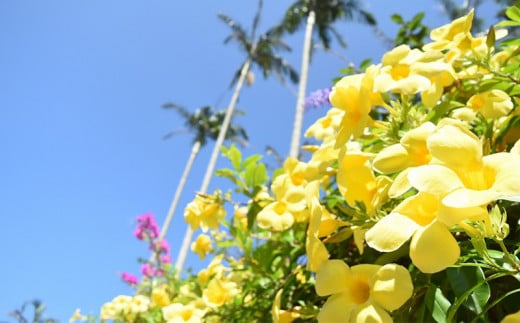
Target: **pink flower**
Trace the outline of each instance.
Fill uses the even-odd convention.
[[[149,264],[148,265],[147,263],[142,265],[141,270],[142,274],[149,277],[153,277],[157,275],[157,270]]]
[[[159,242],[156,241],[153,245],[152,243],[149,248],[150,250],[154,250],[158,253],[162,253],[167,254],[169,253],[170,249],[169,243],[165,240],[162,240]]]
[[[152,213],[145,213],[137,218],[138,225],[134,233],[137,239],[141,240],[150,239],[150,240],[156,238],[159,234],[159,228],[154,218]]]
[[[121,276],[121,277],[127,284],[132,285],[137,285],[138,283],[138,278],[135,276],[129,273],[123,272]]]
[[[164,255],[162,256],[161,257],[161,262],[164,263],[171,263],[172,260],[170,255]]]

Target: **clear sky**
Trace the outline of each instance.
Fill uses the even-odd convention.
[[[138,257],[148,257],[146,246],[133,237],[135,218],[145,212],[153,212],[160,224],[164,219],[190,151],[192,138],[187,134],[161,140],[164,134],[184,125],[175,112],[161,109],[160,105],[171,100],[193,110],[206,104],[224,109],[231,96],[228,86],[244,56],[234,44],[224,46],[223,41],[230,31],[215,15],[222,11],[249,27],[257,5],[255,0],[186,1],[62,0],[1,0],[0,5],[0,223],[0,321],[13,322],[6,314],[28,300],[39,297],[47,306],[47,316],[66,322],[77,307],[87,314],[96,314],[103,303],[122,293],[132,293],[118,277],[122,271],[139,274]],[[255,84],[243,91],[238,107],[247,113],[234,121],[247,129],[251,141],[244,154],[263,153],[265,145],[271,145],[284,156],[288,153],[295,102],[295,96],[273,78],[264,82],[258,73]],[[427,11],[425,22],[434,27],[449,22],[435,1],[401,1],[367,0],[364,7],[375,14],[384,32],[393,38],[397,28],[389,19],[390,14],[397,12],[408,20],[419,11]],[[387,49],[370,28],[353,22],[336,25],[349,44],[348,49],[342,49],[335,42],[332,48],[357,65],[365,58],[373,58],[376,63]],[[213,147],[211,143],[203,149],[194,166],[168,236],[175,259],[185,228],[181,212],[200,187],[206,164]],[[346,62],[334,55],[316,51],[311,65],[308,92],[328,86]],[[279,21],[291,0],[265,0],[261,31]],[[294,51],[285,57],[299,70],[303,30],[287,39]],[[326,110],[315,110],[306,114],[304,124],[308,126]],[[209,190],[230,188],[227,182],[214,178]],[[188,265],[199,268],[200,263],[195,256],[188,258]],[[221,158],[218,167],[228,166]]]

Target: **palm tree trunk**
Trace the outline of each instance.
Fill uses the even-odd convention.
[[[165,237],[168,231],[170,225],[182,192],[194,162],[194,161],[200,150],[201,145],[201,141],[196,141],[192,147],[191,153],[188,160],[181,178],[179,182],[173,199],[170,205],[169,211],[161,228],[160,233],[158,237],[158,241],[162,241]],[[155,255],[152,255],[153,258]]]
[[[289,154],[290,157],[298,158],[299,152],[303,120],[304,107],[304,103],[308,77],[308,70],[310,59],[312,33],[315,22],[315,12],[311,10],[307,18],[306,28],[303,49],[302,53],[301,70],[299,85],[293,129]]]
[[[209,162],[204,177],[199,193],[204,194],[206,193],[211,179],[213,175],[219,153],[227,133],[233,112],[235,107],[245,79],[249,70],[251,62],[251,58],[248,58],[242,67],[233,95],[226,111],[226,114],[222,124]],[[179,277],[184,265],[194,232],[188,224],[184,237],[175,265],[178,277]]]

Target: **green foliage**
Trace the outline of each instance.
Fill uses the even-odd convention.
[[[395,23],[400,26],[398,30],[397,34],[394,39],[394,46],[398,46],[403,44],[407,44],[412,48],[422,48],[428,35],[430,30],[428,26],[424,25],[422,21],[425,15],[423,11],[414,16],[411,20],[405,21],[401,15],[396,13],[391,16],[391,20]]]

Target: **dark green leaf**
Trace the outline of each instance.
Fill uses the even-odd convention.
[[[433,317],[437,323],[442,323],[446,322],[447,313],[449,308],[451,304],[447,298],[443,294],[441,290],[437,286],[432,285],[428,289],[425,296],[425,301],[427,306],[431,312]]]
[[[464,302],[463,306],[467,308],[476,314],[480,313],[490,297],[490,289],[488,283],[482,283],[485,279],[484,273],[480,267],[474,266],[470,267],[464,266],[465,267],[449,268],[446,270],[448,279],[454,293],[458,297],[462,297],[465,293],[476,285],[481,285],[474,290]]]

